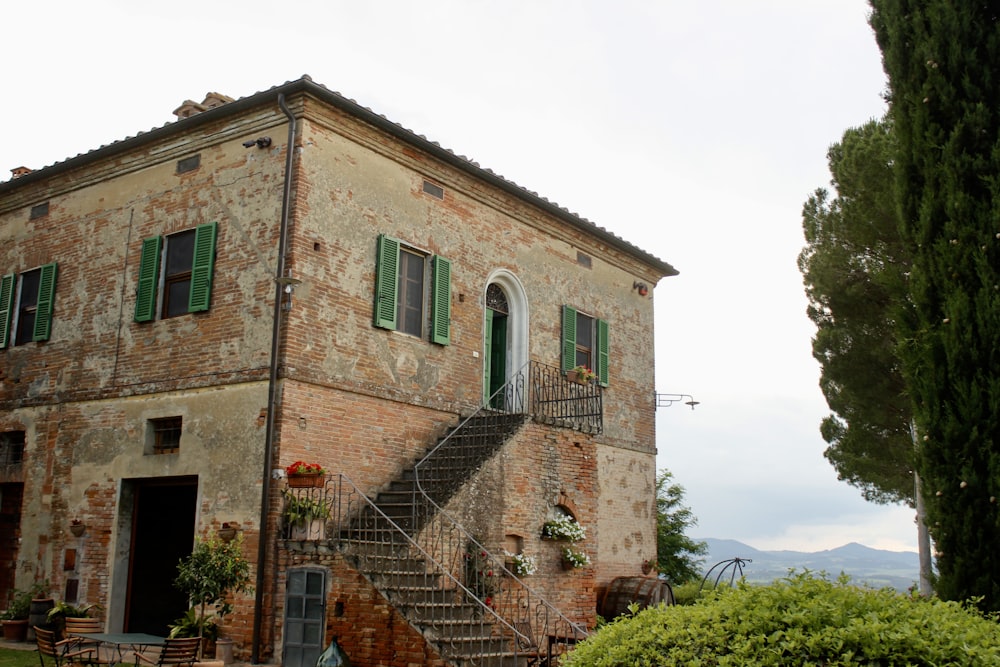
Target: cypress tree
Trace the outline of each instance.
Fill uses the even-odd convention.
[[[984,610],[1000,610],[1000,519],[997,500],[1000,492],[1000,200],[1000,3],[971,0],[872,0],[871,24],[882,52],[898,149],[895,161],[902,233],[913,258],[909,278],[910,308],[899,319],[900,355],[920,436],[917,467],[923,481],[930,529],[937,550],[938,594],[947,599],[981,597]]]

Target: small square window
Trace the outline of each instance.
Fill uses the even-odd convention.
[[[444,193],[444,188],[426,180],[423,183],[423,192],[438,199],[443,199]]]
[[[29,219],[32,220],[47,216],[49,212],[49,202],[43,202],[32,207],[29,215]]]
[[[23,460],[25,445],[25,431],[12,431],[0,433],[0,466],[10,466],[22,464]]]
[[[179,450],[182,427],[182,417],[172,417],[153,419],[149,420],[152,444],[152,454],[158,454],[176,453]]]
[[[179,174],[189,172],[197,169],[200,165],[200,154],[199,154],[177,161],[177,173]]]

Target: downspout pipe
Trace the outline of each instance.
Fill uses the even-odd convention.
[[[265,435],[265,446],[263,460],[261,499],[253,625],[251,663],[260,664],[265,576],[265,566],[269,542],[269,517],[276,407],[277,383],[279,367],[280,334],[282,319],[282,305],[283,291],[280,279],[285,276],[285,257],[289,222],[296,127],[296,119],[285,103],[284,93],[279,93],[277,103],[289,121],[279,236],[278,255],[276,265],[274,305]]]

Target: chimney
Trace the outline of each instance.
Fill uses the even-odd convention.
[[[12,176],[12,180],[16,179],[20,177],[29,174],[34,170],[24,166],[20,166],[11,170]]]
[[[234,98],[215,92],[208,92],[201,104],[197,103],[191,100],[185,100],[183,104],[172,112],[180,119],[184,119],[207,110],[215,108],[227,103],[234,101]]]
[[[185,100],[183,104],[172,112],[180,119],[184,119],[206,110],[206,107],[191,100]]]

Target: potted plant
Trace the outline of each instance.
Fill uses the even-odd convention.
[[[85,533],[86,529],[86,524],[82,520],[78,519],[72,519],[69,526],[69,529],[72,535],[76,537],[81,537]]]
[[[533,574],[537,571],[537,564],[533,557],[523,553],[514,554],[507,552],[505,566],[518,577],[525,576],[529,576]]]
[[[27,591],[13,590],[7,608],[0,616],[3,629],[3,636],[5,640],[22,642],[26,640],[31,602],[34,595],[34,591]]]
[[[331,517],[330,508],[322,498],[316,498],[306,495],[300,495],[286,491],[283,492],[284,502],[282,516],[285,526],[289,529],[290,539],[321,539],[324,535],[325,521]]]
[[[554,519],[545,522],[543,525],[542,535],[543,539],[557,540],[573,542],[577,542],[585,539],[586,533],[585,527],[578,523],[573,517],[564,514]]]
[[[232,604],[226,598],[233,593],[247,593],[252,591],[249,562],[242,555],[242,535],[238,535],[233,541],[225,542],[212,538],[197,541],[191,554],[177,564],[178,574],[175,580],[175,586],[185,592],[198,610],[192,618],[199,631],[196,635],[205,639],[211,631],[208,626],[221,624],[222,619],[233,610]],[[213,617],[207,616],[210,609]]]
[[[48,612],[46,617],[49,625],[56,629],[59,636],[65,636],[65,618],[90,618],[90,610],[100,608],[95,605],[88,604],[84,605],[75,605],[63,600],[57,600]]]
[[[215,645],[219,637],[219,632],[217,616],[213,611],[206,617],[200,608],[194,606],[189,608],[185,614],[168,625],[170,638],[181,638],[202,637],[202,657],[215,655]]]
[[[585,567],[591,564],[589,557],[585,552],[569,547],[565,547],[562,551],[562,566],[564,570],[570,570]]]
[[[287,478],[288,486],[294,488],[323,487],[325,482],[326,469],[317,463],[308,463],[301,461],[296,461],[285,468]]]
[[[597,374],[589,368],[583,365],[578,365],[575,367],[567,371],[567,379],[572,382],[575,382],[579,384],[590,384],[597,378]]]

